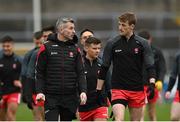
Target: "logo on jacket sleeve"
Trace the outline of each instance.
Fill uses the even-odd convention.
[[[74,57],[74,53],[73,52],[69,52],[69,57],[72,57],[70,58]]]

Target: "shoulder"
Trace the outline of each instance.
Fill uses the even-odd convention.
[[[22,57],[16,54],[14,54],[14,60],[19,62],[22,63],[22,59],[23,61]]]
[[[39,48],[35,50],[34,51],[32,54],[31,58],[33,58],[37,56],[39,49]]]
[[[159,47],[155,46],[152,45],[152,49],[155,50],[156,53],[162,53],[161,49]]]
[[[148,41],[145,39],[137,35],[135,35],[134,38],[137,44],[141,44],[142,46],[147,45],[148,45]]]
[[[30,50],[26,53],[25,53],[24,57],[24,61],[29,60],[31,56],[35,49],[36,48],[34,48]]]
[[[100,64],[102,64],[102,57],[99,57],[98,55],[97,62]]]
[[[119,35],[117,36],[116,36],[112,38],[107,41],[107,45],[113,45],[121,39],[121,36]]]

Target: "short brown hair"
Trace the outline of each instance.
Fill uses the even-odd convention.
[[[85,46],[90,46],[91,44],[95,44],[96,45],[101,44],[101,40],[100,40],[97,38],[93,37],[89,37],[85,42]]]
[[[135,25],[137,21],[135,14],[131,12],[127,12],[123,14],[119,17],[119,21],[126,22],[127,20],[129,25],[134,24]]]
[[[11,36],[7,35],[5,36],[1,39],[2,44],[3,43],[13,43],[14,41],[14,40]]]

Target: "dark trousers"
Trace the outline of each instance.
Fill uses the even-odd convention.
[[[45,120],[48,121],[58,121],[60,118],[60,121],[72,121],[73,118],[74,120],[74,115],[76,115],[69,110],[69,109],[61,107],[62,106],[57,106],[57,107],[52,109],[46,110],[45,111]]]

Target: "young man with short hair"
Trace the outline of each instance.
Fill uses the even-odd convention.
[[[9,36],[6,36],[2,38],[2,44],[3,54],[0,58],[0,75],[1,93],[2,99],[0,102],[0,120],[3,121],[3,120],[10,121],[15,121],[16,119],[16,114],[18,106],[19,102],[20,104],[20,99],[21,93],[20,93],[22,86],[20,79],[21,68],[21,64],[22,60],[19,56],[14,53],[13,48],[14,44],[14,40],[13,38]]]
[[[134,30],[136,22],[136,16],[132,13],[128,12],[122,14],[119,18],[119,35],[109,41],[106,46],[104,50],[103,57],[103,61],[99,75],[97,87],[97,90],[101,90],[103,84],[108,70],[112,62],[113,67],[112,72],[112,76],[111,80],[112,86],[112,108],[114,115],[116,121],[124,121],[124,115],[127,104],[129,109],[130,115],[130,121],[140,121],[141,116],[142,112],[142,108],[145,103],[145,97],[143,88],[142,71],[143,64],[145,64],[145,67],[148,72],[148,76],[150,84],[149,90],[152,98],[153,96],[153,92],[155,85],[155,77],[154,60],[152,51],[146,40],[134,34]]]
[[[97,81],[97,77],[100,69],[101,63],[101,59],[98,58],[100,52],[101,46],[101,41],[98,39],[94,37],[90,37],[85,41],[84,46],[84,47],[86,51],[86,55],[83,57],[84,61],[85,71],[87,82],[87,95],[88,99],[87,100],[87,104],[79,106],[79,112],[80,120],[83,121],[98,121],[96,120],[102,121],[106,121],[108,117],[107,96],[104,89],[103,93],[104,91],[104,99],[103,97],[98,99],[98,92],[96,91]]]

